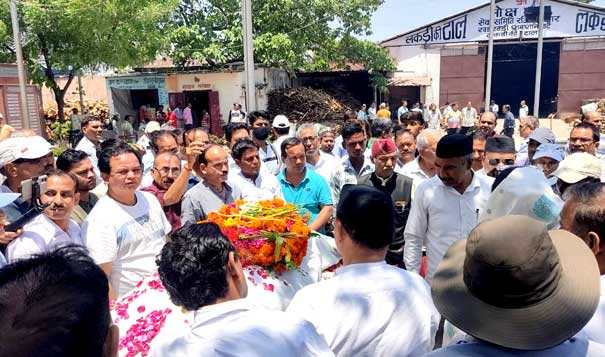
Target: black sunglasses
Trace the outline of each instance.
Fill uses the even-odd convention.
[[[502,163],[505,165],[512,165],[515,163],[515,159],[489,159],[489,161],[488,161],[490,165],[495,166],[501,163]]]

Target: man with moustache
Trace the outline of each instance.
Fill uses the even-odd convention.
[[[396,166],[396,170],[401,170],[403,166],[415,159],[416,147],[416,138],[414,134],[409,130],[405,129],[399,129],[395,134],[395,143],[398,149],[398,156]]]
[[[240,195],[239,199],[250,201],[266,200],[276,198],[283,198],[281,187],[276,177],[266,170],[262,170],[259,149],[251,139],[239,139],[232,148],[232,156],[236,164],[240,169],[236,172],[231,174],[228,181],[238,188]]]
[[[486,134],[481,130],[477,130],[472,134],[473,144],[473,154],[472,169],[477,172],[478,171],[483,170],[483,161],[485,158],[485,150],[487,138]]]
[[[335,142],[334,134],[331,128],[327,126],[322,126],[318,133],[320,140],[320,148],[322,152],[328,154],[333,155],[333,151]]]
[[[79,202],[74,208],[71,217],[77,224],[81,224],[97,202],[98,198],[95,194],[91,192],[96,186],[96,177],[94,171],[94,167],[88,155],[83,151],[68,149],[63,152],[57,159],[57,169],[73,174],[78,180],[78,184],[77,188],[79,195]]]
[[[405,244],[404,259],[407,270],[419,273],[422,256],[422,248],[425,244],[428,264],[426,278],[431,279],[449,246],[456,241],[466,238],[470,232],[477,224],[491,192],[491,184],[485,180],[485,176],[475,174],[471,168],[473,154],[472,137],[460,134],[452,134],[442,138],[437,145],[435,162],[436,176],[424,182],[417,188],[410,212],[405,230]]]
[[[37,216],[23,227],[23,234],[9,244],[7,248],[7,259],[10,264],[18,259],[26,259],[38,254],[48,252],[62,245],[73,244],[82,244],[80,228],[77,223],[70,219],[70,215],[78,202],[79,196],[77,189],[78,180],[71,174],[58,170],[53,170],[46,173],[47,177],[47,190],[40,197],[40,201],[43,205],[47,205],[42,214]]]
[[[98,183],[102,182],[98,166],[97,150],[103,138],[103,125],[102,121],[93,116],[86,116],[81,123],[81,129],[83,136],[75,147],[76,150],[80,150],[86,152],[89,156],[94,167]]]
[[[477,172],[478,175],[486,175],[490,178],[495,178],[498,174],[499,170],[502,170],[508,167],[514,166],[516,155],[514,140],[507,136],[495,136],[487,139],[485,147],[485,157],[483,161],[483,169]],[[488,180],[492,182],[494,180]]]
[[[363,185],[371,186],[385,193],[390,196],[395,207],[395,236],[387,251],[386,260],[388,264],[397,265],[401,265],[403,261],[404,232],[408,217],[411,204],[413,183],[413,179],[395,172],[395,164],[398,155],[395,143],[389,138],[375,140],[372,147],[372,154],[371,159],[375,166],[375,172],[359,177],[358,184]]]
[[[435,165],[436,158],[435,153],[437,144],[443,135],[440,130],[430,129],[425,129],[418,135],[416,146],[418,150],[419,154],[414,160],[407,164],[397,171],[400,174],[412,178],[414,181],[414,185],[412,191],[412,197],[414,196],[416,188],[423,182],[434,176],[436,172]]]
[[[157,199],[149,193],[138,190],[142,178],[143,166],[140,154],[126,143],[117,142],[103,148],[99,156],[99,168],[108,188],[107,195],[99,200],[82,225],[83,238],[91,256],[109,278],[110,284],[109,294],[111,299],[122,296],[134,288],[138,282],[151,276],[157,269],[155,259],[165,242],[166,235],[171,231],[171,227]]]
[[[480,116],[479,123],[479,130],[483,131],[487,137],[491,137],[496,135],[495,128],[497,124],[497,118],[493,111],[485,112]]]
[[[199,168],[202,178],[200,182],[185,194],[182,203],[182,213],[181,220],[183,224],[190,223],[195,223],[202,220],[205,220],[210,212],[218,210],[221,206],[233,203],[236,197],[240,196],[239,189],[228,184],[227,181],[229,170],[228,156],[224,149],[218,145],[210,144],[199,156]]]

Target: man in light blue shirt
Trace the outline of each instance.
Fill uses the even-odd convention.
[[[325,179],[312,170],[306,168],[306,162],[305,149],[301,140],[295,137],[284,140],[281,146],[281,153],[285,168],[277,177],[281,186],[285,201],[301,206],[303,213],[307,212],[310,213],[309,227],[313,230],[322,231],[324,226],[327,224],[333,212],[333,205],[331,193],[328,184]]]

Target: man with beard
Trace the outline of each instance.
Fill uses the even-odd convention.
[[[344,171],[343,167],[338,159],[332,155],[322,152],[319,148],[319,140],[314,125],[309,123],[305,123],[300,126],[297,132],[297,136],[302,142],[304,146],[307,166],[324,178],[329,185],[333,198],[333,202],[337,202],[339,192],[342,190],[343,182],[342,182]]]
[[[75,244],[82,244],[80,228],[77,223],[70,219],[71,212],[78,203],[79,195],[77,191],[78,180],[71,174],[58,170],[54,170],[46,173],[48,177],[46,192],[42,193],[40,197],[41,204],[47,205],[42,214],[37,216],[23,227],[23,234],[8,245],[7,252],[7,259],[10,264],[18,259],[26,259],[38,254],[51,251],[62,245]]]
[[[331,128],[326,126],[323,126],[319,131],[320,143],[320,147],[321,151],[328,154],[333,155],[333,152],[335,140],[334,134]]]
[[[491,186],[482,175],[476,175],[471,168],[472,162],[472,137],[459,134],[452,134],[442,138],[437,145],[435,162],[436,176],[420,184],[416,191],[405,230],[405,243],[404,260],[407,269],[416,272],[420,272],[423,244],[425,244],[428,264],[426,278],[430,280],[437,268],[449,246],[456,241],[467,238],[468,234],[477,224],[491,192]]]
[[[79,195],[79,202],[74,208],[71,217],[76,223],[81,224],[97,202],[98,198],[95,194],[91,192],[96,186],[96,177],[94,171],[94,167],[88,155],[84,151],[68,149],[63,152],[57,159],[56,165],[58,169],[74,175],[78,180],[78,184],[77,188]]]
[[[496,135],[495,128],[497,124],[497,118],[495,113],[490,111],[489,112],[485,112],[480,116],[479,123],[479,129],[484,132],[487,137],[491,137]]]
[[[372,147],[372,160],[375,166],[375,172],[359,177],[358,184],[363,185],[371,186],[385,193],[390,196],[395,207],[395,236],[387,251],[386,259],[387,263],[394,265],[401,265],[403,261],[404,232],[411,204],[411,200],[413,183],[413,179],[395,172],[395,163],[397,159],[397,148],[394,142],[389,138],[375,140]]]

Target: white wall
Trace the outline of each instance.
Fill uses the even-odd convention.
[[[211,73],[174,74],[177,80],[167,80],[167,84],[171,83],[172,87],[167,89],[170,92],[181,92],[187,90],[210,90],[219,92],[219,100],[221,116],[226,119],[235,102],[241,103],[244,111],[248,111],[245,105],[245,89],[244,91],[245,79],[244,72],[214,72]],[[290,81],[286,72],[282,70],[261,68],[255,70],[255,85],[265,85],[262,89],[257,90],[257,109],[266,109],[267,105],[267,93],[273,89],[285,88],[290,86]]]
[[[387,47],[392,57],[394,58],[398,73],[394,73],[395,76],[400,75],[418,77],[427,77],[431,78],[431,85],[421,88],[421,99],[426,103],[432,103],[439,104],[439,89],[440,67],[440,48],[425,48],[422,46],[400,46],[398,47]],[[400,45],[396,39],[391,42],[383,44],[383,46],[395,46]]]

